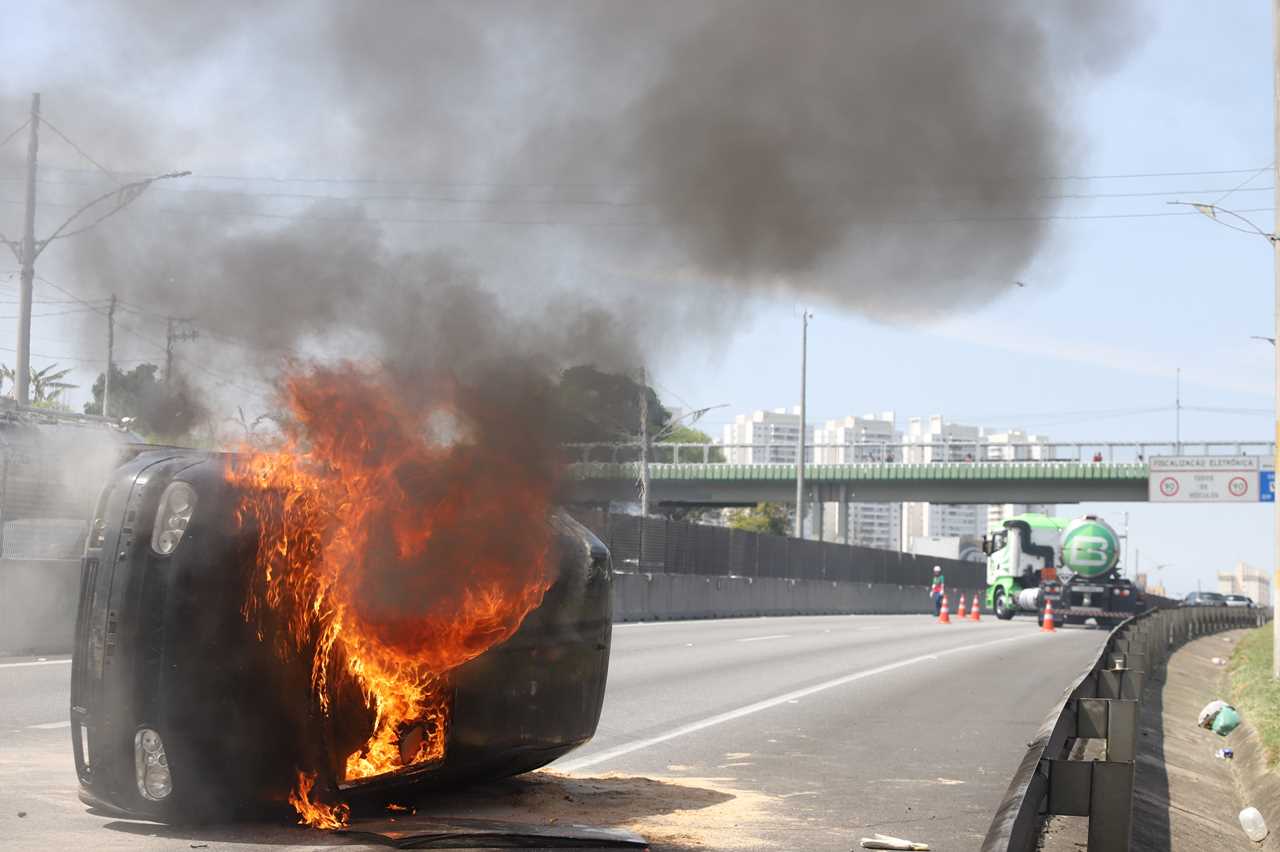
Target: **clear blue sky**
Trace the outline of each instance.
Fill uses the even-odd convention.
[[[961,423],[1025,428],[1062,440],[1171,440],[1175,429],[1172,411],[1133,415],[1126,410],[1172,407],[1175,369],[1182,367],[1184,404],[1244,413],[1184,412],[1183,439],[1268,440],[1271,430],[1272,404],[1272,349],[1248,336],[1272,333],[1272,261],[1267,241],[1232,231],[1167,204],[1171,200],[1215,200],[1272,161],[1271,5],[1263,0],[1209,3],[1194,0],[1146,2],[1141,44],[1116,72],[1080,80],[1081,94],[1063,105],[1084,151],[1076,172],[1093,177],[1185,171],[1198,174],[1142,178],[1104,177],[1049,183],[1050,192],[1091,196],[1062,202],[1063,217],[1112,217],[1134,214],[1142,218],[1066,218],[1052,225],[1052,240],[1019,276],[1026,283],[990,305],[941,311],[922,305],[930,325],[887,327],[817,303],[810,335],[809,406],[815,420],[892,408],[904,418],[939,413]],[[116,138],[79,138],[93,151],[122,148],[130,131],[154,140],[172,138],[166,159],[206,172],[225,166],[256,174],[358,173],[362,164],[308,161],[308,140],[324,133],[340,139],[344,128],[277,91],[252,91],[253,75],[236,77],[234,62],[253,61],[251,49],[228,46],[227,63],[181,79],[146,72],[145,59],[127,81],[102,76],[131,51],[128,29],[100,28],[93,16],[107,5],[43,3],[18,6],[0,33],[0,47],[9,62],[0,92],[16,114],[0,122],[0,133],[20,121],[23,95],[56,79],[92,90],[95,85],[130,93],[139,106]],[[688,405],[731,404],[706,426],[717,435],[725,413],[797,403],[798,307],[790,298],[751,305],[735,334],[702,347],[655,353],[656,381],[669,403]],[[1273,565],[1271,513],[1265,506],[1089,506],[1118,524],[1128,510],[1133,543],[1147,562],[1173,563],[1162,575],[1171,590],[1184,593],[1241,558],[1266,569]],[[601,260],[536,234],[525,240],[529,278],[588,279]],[[74,316],[37,319],[35,351],[97,358],[100,330]],[[1271,199],[1269,170],[1221,202],[1245,210],[1264,228],[1271,228]],[[75,111],[54,93],[45,109],[76,137]],[[85,167],[72,150],[47,137],[49,162]],[[157,359],[154,346],[125,335],[121,357]],[[235,149],[219,143],[227,119],[248,121],[257,133],[235,132]],[[43,274],[67,282],[58,252],[51,250],[41,266]],[[511,249],[487,232],[458,228],[457,237],[488,239],[495,254]],[[87,360],[75,376],[86,387],[101,367]],[[16,207],[0,209],[6,232],[16,231]],[[132,320],[156,339],[164,333],[136,316]],[[20,182],[3,184],[5,198],[20,195]],[[111,167],[145,168],[155,163],[112,162]],[[4,178],[14,181],[12,157],[4,162]],[[921,252],[931,250],[922,228]]]
[[[1273,405],[1271,347],[1248,336],[1272,334],[1272,262],[1268,242],[1220,227],[1200,216],[1181,217],[1058,221],[1053,226],[1053,246],[1022,275],[1027,286],[984,308],[947,317],[934,327],[890,328],[818,306],[810,330],[809,408],[815,419],[890,409],[905,417],[940,413],[958,422],[1023,427],[1063,440],[1173,440],[1174,413],[1088,418],[1070,413],[1173,406],[1176,368],[1183,368],[1182,401],[1189,406],[1266,410]],[[1081,174],[1106,175],[1261,168],[1272,163],[1270,4],[1261,1],[1220,3],[1164,0],[1151,4],[1147,40],[1116,73],[1094,84],[1074,109],[1086,149]],[[1132,541],[1146,563],[1174,563],[1160,574],[1173,592],[1214,587],[1214,573],[1241,559],[1268,570],[1273,565],[1272,516],[1267,506],[1132,506],[1086,505],[1119,524],[1128,510]],[[799,321],[795,303],[791,300],[764,305],[723,351],[680,360],[657,373],[662,386],[693,406],[730,402],[729,412],[794,405],[798,400]],[[1183,212],[1166,200],[1213,200],[1250,175],[1229,174],[1061,182],[1061,191],[1092,195],[1187,190],[1173,195],[1070,201],[1062,215]],[[1183,412],[1183,439],[1270,439],[1272,417]],[[1239,191],[1223,201],[1224,206],[1267,209],[1250,216],[1264,228],[1271,227],[1272,193]],[[712,413],[706,430],[718,434],[723,412]],[[1272,187],[1269,169],[1247,187]]]

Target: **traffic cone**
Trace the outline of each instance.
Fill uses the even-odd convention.
[[[1045,603],[1043,623],[1041,628],[1042,632],[1055,632],[1056,630],[1054,623],[1052,603],[1051,600],[1046,599]]]
[[[942,598],[941,610],[938,619],[938,623],[945,624],[950,624],[948,601],[947,595],[944,594]]]
[[[957,612],[957,618],[963,621],[966,617],[965,595],[962,593],[961,598],[960,596]]]
[[[980,621],[981,600],[978,594],[974,594],[970,614],[970,620],[976,622]]]

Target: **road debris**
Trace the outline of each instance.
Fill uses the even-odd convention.
[[[1219,735],[1224,737],[1231,733],[1240,724],[1240,716],[1235,707],[1221,700],[1214,700],[1205,706],[1200,712],[1197,723],[1199,727],[1212,730]]]
[[[1213,657],[1211,660],[1212,663],[1217,666],[1222,666],[1226,664],[1226,659],[1219,657]]]
[[[1260,842],[1266,838],[1269,832],[1264,819],[1260,812],[1254,807],[1250,806],[1240,811],[1238,817],[1242,828],[1250,839],[1255,842]]]
[[[1234,757],[1233,749],[1229,748],[1225,748],[1219,749],[1215,752],[1215,756],[1221,759],[1232,760]]]
[[[876,833],[870,838],[865,837],[860,840],[860,847],[870,849],[895,850],[906,850],[906,852],[927,852],[930,848],[928,844],[920,843]]]

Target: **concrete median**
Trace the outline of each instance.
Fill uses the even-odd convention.
[[[767,577],[653,573],[615,573],[613,599],[615,622],[826,614],[932,614],[932,602],[923,586]],[[72,646],[79,581],[79,562],[68,560],[0,560],[0,655],[67,653]],[[970,597],[975,590],[959,588],[953,595],[961,592]]]
[[[925,588],[918,586],[779,578],[619,572],[614,576],[614,619],[619,622],[660,620],[818,614],[932,614],[933,606]],[[978,589],[955,589],[950,593],[953,598],[962,592],[970,601]]]

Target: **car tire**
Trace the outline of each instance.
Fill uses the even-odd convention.
[[[993,596],[993,610],[997,618],[1001,620],[1010,620],[1014,617],[1014,612],[1007,604],[1005,590],[999,587],[995,589]]]

